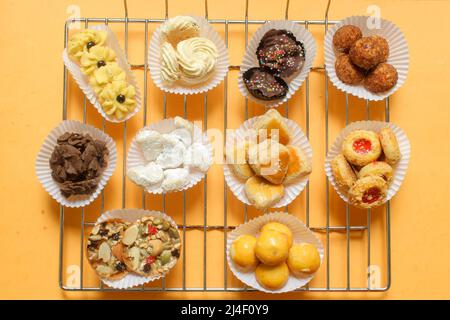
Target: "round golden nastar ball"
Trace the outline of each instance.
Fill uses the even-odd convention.
[[[231,257],[235,264],[241,268],[247,271],[252,270],[257,266],[258,260],[255,254],[255,247],[257,239],[253,236],[249,235],[241,235],[233,241],[231,245],[230,252]]]
[[[296,275],[307,274],[311,274],[317,271],[320,266],[320,255],[316,247],[309,243],[302,243],[298,244],[294,244],[290,249],[288,258],[287,263],[292,273]]]
[[[291,230],[284,224],[277,222],[270,222],[266,224],[261,228],[261,233],[263,233],[268,230],[276,231],[286,235],[288,239],[288,243],[289,247],[291,247],[293,242],[293,238]]]
[[[260,285],[267,289],[271,290],[275,290],[279,289],[283,287],[287,281],[289,277],[289,269],[286,263],[284,262],[274,266],[270,266],[263,264],[259,264],[255,272],[256,279]]]
[[[255,251],[256,255],[261,262],[267,265],[277,265],[286,260],[288,256],[289,250],[289,242],[288,237],[284,234],[277,231],[271,230],[267,230],[264,232],[262,232],[256,243]]]

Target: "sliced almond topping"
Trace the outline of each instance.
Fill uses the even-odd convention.
[[[99,265],[96,267],[96,271],[100,274],[108,275],[112,273],[113,271],[114,270],[110,267],[106,265]]]
[[[122,240],[123,244],[128,245],[130,245],[136,240],[138,233],[139,230],[137,225],[131,225],[124,233],[124,235]]]
[[[107,242],[102,242],[99,248],[99,252],[98,255],[99,259],[103,260],[104,262],[108,262],[111,258],[111,249]]]
[[[100,227],[100,225],[98,224],[94,226],[91,233],[94,235],[98,234]]]
[[[136,270],[138,268],[140,261],[140,249],[137,247],[131,247],[128,252],[128,256],[132,258],[132,265],[134,270]]]

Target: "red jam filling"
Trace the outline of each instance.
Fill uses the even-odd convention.
[[[362,201],[365,203],[371,204],[371,203],[375,202],[380,199],[381,195],[381,191],[380,189],[376,187],[372,187],[365,192],[362,198]]]
[[[353,148],[355,152],[360,154],[364,154],[368,153],[371,149],[371,143],[369,140],[363,139],[357,139],[359,140],[355,140],[353,144]]]

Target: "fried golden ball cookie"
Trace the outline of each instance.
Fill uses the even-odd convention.
[[[363,84],[366,89],[374,93],[379,93],[384,92],[389,90],[395,86],[398,80],[398,74],[396,69],[391,65],[387,63],[380,63],[372,70],[368,74],[364,79]]]
[[[339,186],[347,189],[351,187],[356,181],[356,176],[351,166],[347,161],[343,154],[339,154],[334,158],[330,161],[332,172],[336,182]]]
[[[387,193],[387,183],[383,178],[376,176],[367,176],[357,180],[355,184],[350,188],[349,193],[349,197],[350,203],[358,207],[362,208],[367,209],[381,205],[384,201],[386,197]]]
[[[381,63],[386,61],[389,54],[389,47],[384,39],[378,36],[370,36],[368,37],[363,37],[357,40],[351,47],[349,53],[350,58],[354,64],[365,70],[369,70]]]
[[[360,28],[356,26],[352,25],[344,25],[338,29],[335,33],[333,37],[333,44],[336,51],[341,52],[347,53],[350,49],[354,42],[355,42],[362,37],[362,32]]]
[[[396,136],[390,128],[386,127],[380,131],[379,136],[380,141],[385,157],[386,162],[391,165],[397,164],[401,158],[401,154],[399,145]]]
[[[376,133],[372,131],[364,130],[356,130],[349,133],[345,138],[343,142],[342,150],[343,154],[347,160],[352,164],[358,166],[364,166],[368,164],[373,161],[377,160],[381,153],[381,147],[380,142]]]
[[[273,266],[263,264],[259,264],[255,271],[256,279],[261,286],[267,289],[272,290],[277,290],[283,287],[286,283],[289,277],[289,269],[286,263],[282,262],[283,263]]]
[[[335,66],[336,74],[339,79],[343,82],[347,84],[354,85],[361,83],[364,79],[365,75],[365,71],[354,64],[352,62],[349,55],[345,54],[340,56],[336,59]]]

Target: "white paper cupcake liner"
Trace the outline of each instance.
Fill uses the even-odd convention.
[[[117,119],[115,116],[106,114],[97,98],[95,93],[89,83],[89,77],[83,74],[80,67],[77,62],[73,61],[69,56],[66,47],[63,52],[63,60],[65,65],[85,95],[91,103],[104,118],[109,121],[115,123],[123,122],[129,119],[139,112],[142,104],[139,88],[135,77],[127,61],[126,56],[120,45],[118,40],[110,28],[105,25],[96,25],[88,28],[95,30],[102,30],[107,32],[107,36],[105,45],[115,51],[117,57],[116,59],[119,66],[125,71],[128,83],[134,87],[136,92],[135,98],[136,102],[136,106],[134,110],[130,112],[122,119]]]
[[[193,167],[189,167],[189,182],[182,188],[170,191],[163,190],[159,184],[146,189],[146,192],[153,194],[159,194],[182,191],[191,188],[203,179],[207,171],[203,172]],[[127,157],[127,170],[133,167],[145,165],[149,162],[144,159],[144,157],[140,147],[137,143],[135,137],[131,143]],[[157,131],[160,133],[168,133],[176,129],[174,121],[174,118],[169,118],[157,122],[143,128],[141,130],[149,129]],[[211,159],[211,163],[209,167],[211,166],[213,158],[213,149],[206,133],[202,133],[201,129],[194,125],[193,139],[192,142],[198,142],[203,144],[208,149],[208,159]]]
[[[249,99],[267,107],[276,107],[290,99],[300,87],[308,75],[316,55],[316,43],[311,33],[302,26],[292,21],[284,20],[277,20],[268,22],[261,26],[254,34],[248,46],[241,65],[238,80],[238,86],[240,91],[244,97],[248,97]],[[270,29],[284,29],[292,32],[296,39],[304,44],[305,52],[305,60],[303,65],[299,72],[288,79],[284,79],[288,85],[289,89],[285,97],[277,100],[267,101],[259,99],[250,94],[243,80],[243,73],[249,69],[255,67],[259,67],[258,60],[256,54],[257,48],[262,38]]]
[[[84,124],[80,122],[72,120],[64,120],[57,127],[52,130],[45,140],[37,156],[35,166],[37,177],[45,189],[57,202],[66,207],[70,207],[74,208],[83,207],[93,202],[103,189],[115,170],[117,159],[116,145],[112,138],[102,131],[92,126]],[[52,177],[52,171],[49,164],[49,161],[57,143],[57,139],[66,132],[70,132],[86,134],[90,134],[92,138],[100,140],[105,142],[109,152],[108,164],[101,176],[98,186],[93,194],[73,197],[69,199],[65,198],[61,193],[59,185]]]
[[[187,86],[179,83],[167,84],[161,77],[160,49],[163,43],[163,39],[161,37],[161,26],[154,32],[150,43],[148,57],[148,63],[152,79],[156,86],[165,92],[176,94],[185,95],[197,94],[206,92],[216,87],[225,77],[228,71],[229,61],[228,50],[223,40],[220,36],[208,22],[204,17],[192,16],[197,22],[200,28],[200,36],[211,40],[215,45],[219,54],[214,73],[210,76],[206,82],[191,86]]]
[[[347,191],[343,188],[338,186],[332,173],[331,165],[330,163],[332,159],[342,152],[342,145],[345,138],[350,132],[357,130],[367,130],[379,133],[382,128],[389,127],[394,133],[398,142],[401,154],[401,159],[393,168],[393,177],[388,188],[386,199],[383,203],[390,200],[398,191],[405,177],[410,158],[411,148],[409,140],[403,130],[396,125],[395,124],[381,121],[358,121],[350,124],[342,130],[329,150],[325,162],[325,171],[328,179],[342,200],[350,204],[347,194]]]
[[[312,162],[313,151],[308,139],[296,122],[292,120],[285,118],[286,123],[292,134],[289,144],[298,147],[303,150],[310,162]],[[292,202],[304,189],[308,182],[309,178],[309,174],[295,180],[288,184],[284,184],[285,191],[284,196],[271,208],[278,208],[286,206]],[[225,179],[228,186],[235,196],[242,202],[248,205],[252,205],[245,192],[245,183],[246,181],[235,176],[228,164],[225,163],[223,167]],[[253,128],[254,123],[258,120],[259,116],[248,119],[233,133],[228,133],[226,142],[228,146],[235,142],[234,141],[244,140],[247,135],[247,131]]]
[[[118,209],[110,211],[104,213],[97,219],[96,224],[100,223],[106,220],[115,218],[119,218],[127,222],[133,223],[142,218],[146,216],[151,216],[161,218],[168,221],[172,226],[178,229],[177,225],[173,219],[167,215],[161,212],[157,211],[151,211],[140,209]],[[117,280],[101,279],[102,282],[112,288],[119,289],[125,289],[145,284],[159,279],[168,274],[178,260],[170,266],[170,270],[163,275],[158,275],[147,277],[133,273],[129,272],[126,276],[122,278]]]
[[[409,66],[409,54],[407,42],[403,34],[397,26],[388,20],[380,19],[381,25],[381,29],[370,29],[367,25],[367,18],[372,19],[374,18],[363,16],[352,16],[341,21],[328,30],[325,37],[325,62],[327,74],[335,87],[342,91],[363,99],[367,99],[372,101],[376,101],[384,99],[392,94],[400,88],[404,83],[407,77]],[[335,69],[335,61],[337,56],[333,44],[333,37],[336,31],[341,27],[349,24],[357,26],[361,29],[363,36],[379,35],[383,37],[388,41],[389,47],[389,56],[387,62],[395,67],[398,73],[398,80],[395,86],[386,92],[380,93],[373,93],[364,88],[363,84],[357,85],[349,85],[344,83],[337,77]]]
[[[252,235],[258,238],[261,228],[267,223],[275,221],[287,225],[292,232],[294,243],[309,243],[314,245],[320,254],[321,264],[324,256],[324,250],[322,242],[317,238],[313,232],[302,223],[299,219],[294,216],[284,212],[273,212],[255,218],[246,223],[239,226],[228,235],[227,242],[227,258],[228,264],[233,274],[243,283],[257,290],[269,293],[284,293],[293,291],[306,285],[312,280],[315,274],[301,276],[297,277],[290,273],[289,279],[283,287],[277,290],[269,290],[261,286],[257,281],[254,271],[244,272],[236,266],[231,258],[230,251],[231,245],[236,238],[242,235]]]

